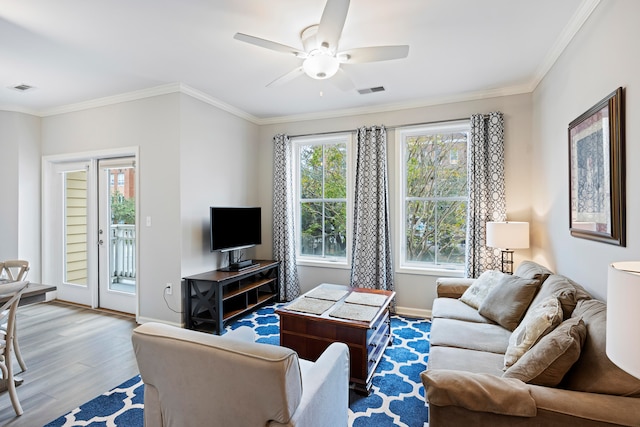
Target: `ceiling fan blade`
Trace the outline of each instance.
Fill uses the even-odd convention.
[[[237,33],[234,35],[234,39],[238,40],[258,46],[264,48],[280,52],[291,54],[295,56],[301,57],[305,57],[308,55],[306,53],[298,49],[292,47],[268,40],[256,37],[241,33]]]
[[[278,78],[266,85],[268,87],[273,87],[282,85],[287,83],[304,74],[304,70],[302,66],[301,66]]]
[[[408,56],[409,49],[409,45],[398,45],[394,46],[380,46],[357,48],[347,50],[336,55],[337,59],[342,63],[350,64],[370,62],[383,61],[404,58]]]
[[[318,28],[316,38],[319,48],[323,47],[333,52],[337,50],[338,43],[344,26],[350,2],[349,0],[327,0]]]
[[[331,83],[332,83],[341,90],[346,92],[355,88],[354,84],[345,71],[340,68],[334,76],[329,79]]]

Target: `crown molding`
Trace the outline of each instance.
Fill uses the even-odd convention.
[[[213,106],[228,112],[239,117],[249,121],[255,124],[259,124],[260,119],[252,115],[229,104],[225,103],[210,95],[184,84],[180,84],[180,92]]]
[[[237,108],[223,102],[210,95],[179,82],[167,84],[130,92],[62,106],[38,112],[32,111],[29,113],[37,116],[44,117],[74,112],[126,102],[174,93],[181,93],[192,97],[213,106],[254,123],[258,124],[259,119]]]
[[[80,111],[88,109],[95,108],[152,97],[162,95],[180,92],[180,83],[171,83],[153,87],[124,93],[116,95],[104,97],[77,103],[65,105],[42,111],[38,114],[42,117],[50,116]]]
[[[208,94],[181,83],[173,83],[164,85],[83,102],[62,106],[47,110],[39,111],[21,111],[15,108],[5,110],[19,112],[41,117],[45,117],[74,112],[173,93],[181,93],[192,97],[257,125],[264,125],[334,118],[338,117],[362,115],[388,112],[483,99],[527,93],[531,92],[529,84],[454,95],[450,96],[425,99],[417,101],[328,111],[324,112],[263,118],[256,117],[244,111],[223,102]]]
[[[353,116],[389,112],[428,107],[463,102],[530,93],[530,83],[526,84],[502,88],[457,94],[453,96],[437,97],[410,102],[397,103],[338,110],[334,110],[326,112],[284,116],[259,119],[257,124],[262,125],[276,124],[323,119],[328,119],[347,116]]]
[[[565,27],[556,41],[549,51],[544,59],[535,72],[530,84],[530,92],[533,92],[546,75],[551,69],[561,55],[590,16],[600,3],[601,0],[583,0],[581,4]]]
[[[20,107],[2,106],[0,106],[0,111],[2,111],[20,113],[26,114],[34,116],[40,116],[40,114],[38,111]]]

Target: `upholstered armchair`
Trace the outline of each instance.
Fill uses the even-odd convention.
[[[315,362],[300,359],[293,350],[279,346],[257,343],[252,329],[243,327],[219,336],[152,322],[141,325],[133,331],[132,340],[141,376],[145,384],[144,409],[145,426],[271,426],[338,427],[348,425],[348,410],[349,353],[346,344],[332,343]]]

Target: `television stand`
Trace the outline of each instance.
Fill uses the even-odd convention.
[[[279,301],[279,284],[278,277],[280,262],[268,260],[255,260],[253,265],[238,271],[227,271],[215,270],[191,276],[185,277],[185,290],[183,294],[184,320],[186,328],[221,334],[224,328],[225,324],[254,310],[266,304]]]

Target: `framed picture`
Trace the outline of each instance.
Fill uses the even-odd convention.
[[[625,205],[624,115],[623,89],[620,87],[569,124],[568,133],[569,138],[570,204],[570,231],[573,236],[626,247]]]

